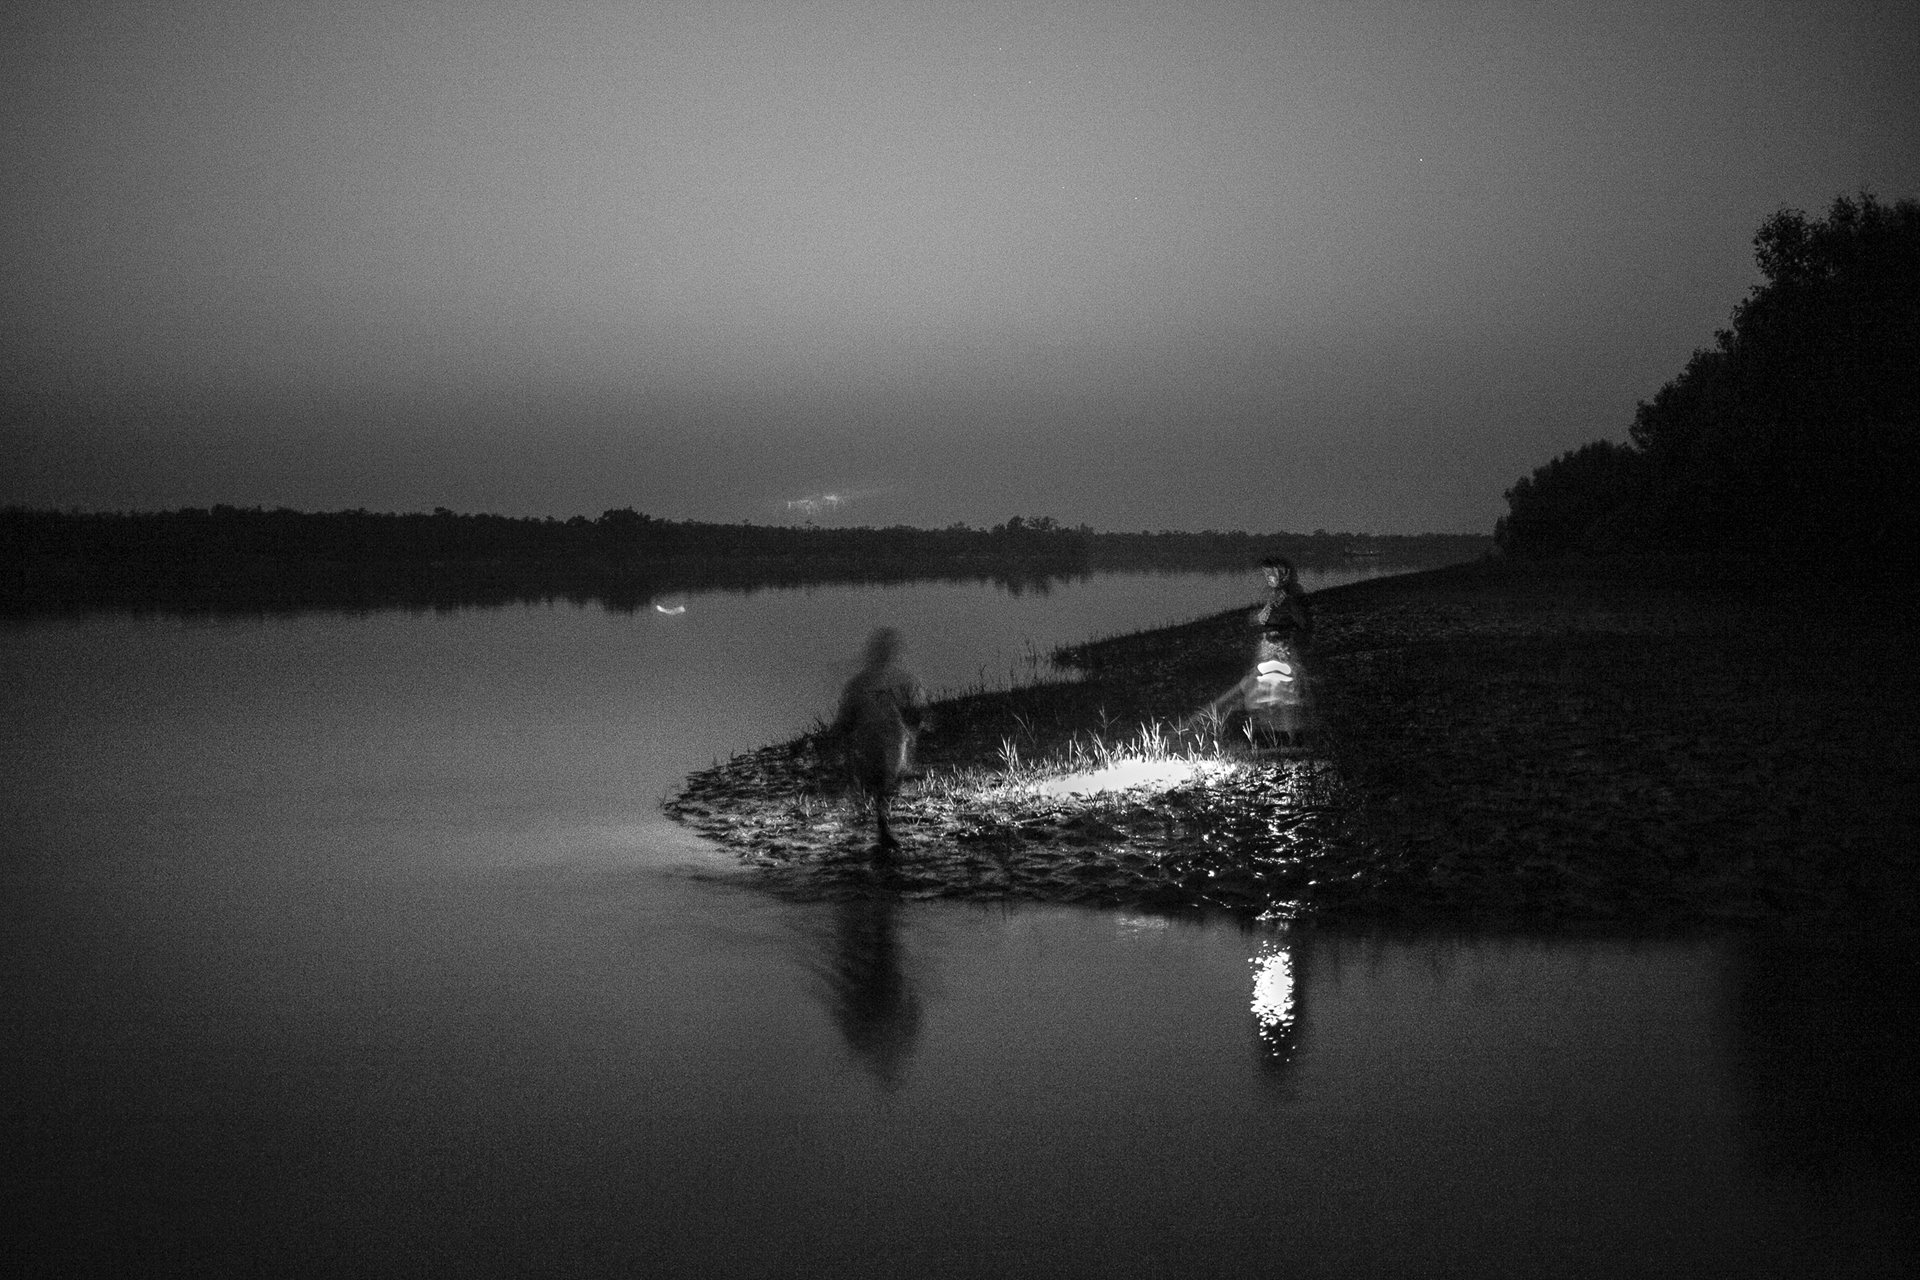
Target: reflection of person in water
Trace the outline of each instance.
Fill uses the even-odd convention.
[[[900,777],[911,768],[914,739],[921,723],[918,683],[897,662],[903,642],[894,628],[879,628],[868,639],[864,667],[846,684],[830,734],[844,742],[849,770],[860,788],[873,804],[877,828],[876,854],[889,856],[899,848],[888,824],[888,811]]]
[[[846,1043],[885,1089],[898,1088],[918,1037],[921,1010],[918,995],[905,971],[896,921],[897,903],[881,898],[860,898],[835,904],[833,938],[821,973],[827,985],[831,1011]]]

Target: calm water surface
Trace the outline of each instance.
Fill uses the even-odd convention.
[[[681,615],[556,607],[211,622],[113,616],[0,630],[7,735],[0,747],[5,1118],[14,1255],[46,1270],[112,1263],[130,1271],[718,1275],[1895,1273],[1913,1226],[1875,1120],[1898,1095],[1903,999],[1848,958],[1789,941],[1340,937],[1074,909],[774,902],[737,883],[731,859],[661,818],[657,804],[689,769],[795,731],[828,709],[871,625],[899,624],[929,685],[1000,683],[1054,644],[1194,616],[1256,597],[1249,577],[1110,576],[1016,599],[992,587],[940,584],[690,596]]]

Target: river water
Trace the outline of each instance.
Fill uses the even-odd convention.
[[[1878,1119],[1910,1090],[1896,1070],[1909,1006],[1851,954],[1796,939],[1364,937],[1071,908],[782,903],[741,884],[729,857],[662,818],[658,803],[690,769],[792,733],[827,711],[872,625],[900,625],[924,681],[952,689],[1030,677],[1051,645],[1202,615],[1258,596],[1249,577],[1108,575],[1016,597],[990,585],[939,584],[696,595],[629,614],[569,605],[232,620],[119,615],[10,624],[0,631],[6,734],[0,746],[0,942],[10,1255],[46,1271],[674,1275],[1895,1274],[1913,1230]]]

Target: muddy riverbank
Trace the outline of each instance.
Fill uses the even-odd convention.
[[[934,706],[915,777],[895,805],[902,857],[879,867],[867,855],[871,835],[828,753],[807,737],[767,747],[694,774],[665,807],[678,819],[734,848],[772,889],[810,897],[881,893],[913,897],[1014,898],[1239,911],[1326,920],[1534,926],[1810,919],[1878,922],[1911,918],[1920,834],[1920,683],[1908,663],[1912,622],[1852,593],[1818,593],[1820,611],[1751,574],[1610,565],[1540,567],[1489,561],[1335,588],[1315,596],[1319,628],[1311,656],[1320,731],[1304,749],[1262,754],[1190,717],[1240,676],[1250,637],[1244,612],[1078,646],[1059,655],[1078,679],[950,700]],[[1116,764],[1155,776],[1147,787],[1076,795]]]

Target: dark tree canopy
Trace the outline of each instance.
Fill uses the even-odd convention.
[[[1555,554],[1577,549],[1599,540],[1604,522],[1631,499],[1639,459],[1630,447],[1603,440],[1591,442],[1547,463],[1505,492],[1510,512],[1496,523],[1495,538],[1503,546],[1521,546],[1536,554]]]
[[[1587,445],[1547,464],[1507,493],[1510,509],[1495,535],[1508,551],[1533,554],[1634,545],[1794,554],[1863,554],[1909,560],[1919,531],[1911,511],[1920,465],[1920,205],[1909,199],[1889,205],[1864,194],[1836,199],[1822,221],[1788,209],[1766,220],[1752,242],[1763,279],[1733,311],[1730,325],[1636,412],[1626,446]]]

